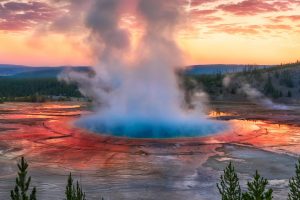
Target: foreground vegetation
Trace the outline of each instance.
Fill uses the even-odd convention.
[[[220,178],[220,181],[217,185],[220,195],[221,200],[269,200],[273,199],[273,190],[268,187],[268,180],[264,178],[256,171],[254,175],[252,180],[247,183],[247,189],[243,193],[240,185],[238,176],[232,163],[230,162],[228,166],[224,169],[223,174]],[[16,181],[15,188],[11,192],[11,200],[37,200],[37,190],[35,186],[30,190],[31,177],[27,175],[28,164],[23,157],[18,164],[18,175]],[[68,177],[67,184],[65,190],[65,200],[86,200],[86,196],[79,182],[74,183],[71,172]],[[289,180],[289,191],[287,199],[290,200],[300,200],[300,159],[295,166],[295,176]]]
[[[11,195],[10,193],[11,200],[37,200],[37,192],[36,187],[33,187],[31,191],[30,190],[31,177],[27,175],[28,164],[25,160],[23,156],[18,164],[18,175],[16,179],[16,183],[15,187],[12,191],[11,189]],[[67,183],[65,191],[65,200],[86,200],[85,195],[78,181],[77,181],[75,186],[74,182],[71,173],[70,173],[68,177]]]
[[[267,188],[268,186],[268,180],[264,178],[256,171],[253,177],[253,180],[248,182],[246,191],[242,192],[240,185],[238,176],[232,163],[230,162],[228,166],[224,170],[224,174],[220,178],[220,182],[217,186],[222,200],[269,200],[273,199],[273,191],[271,188]],[[289,180],[289,191],[287,199],[290,200],[300,200],[300,159],[295,166],[295,176]]]

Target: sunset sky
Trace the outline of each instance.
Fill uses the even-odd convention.
[[[275,64],[295,61],[300,58],[300,0],[182,0],[180,7],[185,14],[185,18],[176,35],[176,39],[184,54],[187,64],[214,64],[218,63],[231,64]],[[88,40],[89,32],[84,25],[84,15],[88,8],[88,0],[72,0],[80,2],[76,7],[67,0],[38,0],[34,1],[16,0],[0,0],[0,63],[42,66],[49,65],[93,65],[94,61]],[[129,13],[124,18],[124,26],[129,27],[133,35],[138,31],[139,18]],[[127,0],[129,8],[135,0]]]

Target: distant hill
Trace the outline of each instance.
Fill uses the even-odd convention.
[[[47,66],[35,67],[22,65],[18,65],[0,64],[0,77],[15,78],[54,78],[63,71],[69,68],[80,71],[91,71],[91,67],[87,66],[63,66],[51,67]],[[250,68],[258,68],[260,69],[269,68],[273,66],[254,65],[256,66],[242,65],[231,65],[217,64],[215,65],[198,65],[188,66],[185,70],[185,74],[192,75],[210,74],[214,74],[221,73],[219,74],[239,72],[246,70]]]
[[[208,93],[211,99],[216,100],[227,100],[231,101],[238,100],[245,101],[250,98],[255,99],[261,98],[261,94],[275,101],[293,103],[300,103],[300,62],[285,64],[274,66],[266,66],[250,67],[246,68],[238,65],[236,68],[220,66],[212,67],[211,69],[207,69],[207,67],[192,67],[192,72],[183,75],[183,83],[187,95],[204,90],[207,94]],[[228,86],[224,87],[224,82]]]
[[[34,69],[30,67],[19,65],[12,65],[0,64],[0,76],[10,76],[20,73],[32,70],[36,70],[38,69]]]
[[[65,70],[72,67],[69,66],[48,67],[37,67],[18,65],[14,65],[0,64],[0,77],[13,78],[55,78],[59,74]],[[74,70],[81,71],[90,71],[92,67],[84,66],[76,66],[71,68]]]
[[[216,64],[214,65],[196,65],[188,66],[185,72],[188,75],[192,75],[211,74],[218,74],[233,73],[251,70],[251,69],[255,68],[256,69],[262,69],[274,67],[275,66],[269,65],[239,65],[233,64],[229,65],[223,64]]]

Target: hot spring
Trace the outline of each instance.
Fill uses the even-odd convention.
[[[72,71],[64,72],[59,78],[69,83],[76,83],[79,87],[80,92],[85,96],[93,100],[95,106],[94,114],[82,118],[75,123],[79,126],[101,134],[134,138],[166,138],[189,137],[200,137],[219,132],[226,128],[226,124],[208,119],[200,110],[203,106],[201,101],[193,101],[195,109],[191,110],[184,109],[184,96],[179,86],[176,73],[184,63],[183,55],[176,42],[175,33],[183,21],[184,15],[180,10],[180,0],[168,1],[154,0],[148,1],[138,0],[134,6],[125,11],[121,9],[125,1],[119,0],[98,0],[93,2],[86,17],[86,28],[90,30],[91,45],[99,62],[94,69],[94,74],[81,73]],[[140,24],[140,35],[137,41],[133,39],[132,28],[124,26],[123,19],[130,13]]]
[[[88,129],[94,132],[112,136],[134,138],[168,138],[191,137],[201,137],[217,133],[221,131],[224,131],[227,127],[225,123],[215,121],[202,118],[198,118],[189,116],[176,116],[167,118],[162,116],[161,118],[152,118],[148,116],[135,116],[131,115],[125,116],[115,115],[104,113],[101,116],[93,115],[83,118],[75,123],[80,127]]]

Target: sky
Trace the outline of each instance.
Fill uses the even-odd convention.
[[[181,49],[187,65],[198,64],[277,64],[291,62],[300,59],[300,0],[180,0],[179,8],[184,16],[174,33],[177,42]],[[40,66],[75,65],[95,65],[93,45],[89,39],[90,31],[85,26],[85,15],[90,7],[89,0],[0,0],[0,63]],[[123,9],[129,12],[123,18],[121,26],[129,30],[134,45],[142,31],[139,16],[132,12],[132,8],[137,0],[123,0],[127,2]]]

